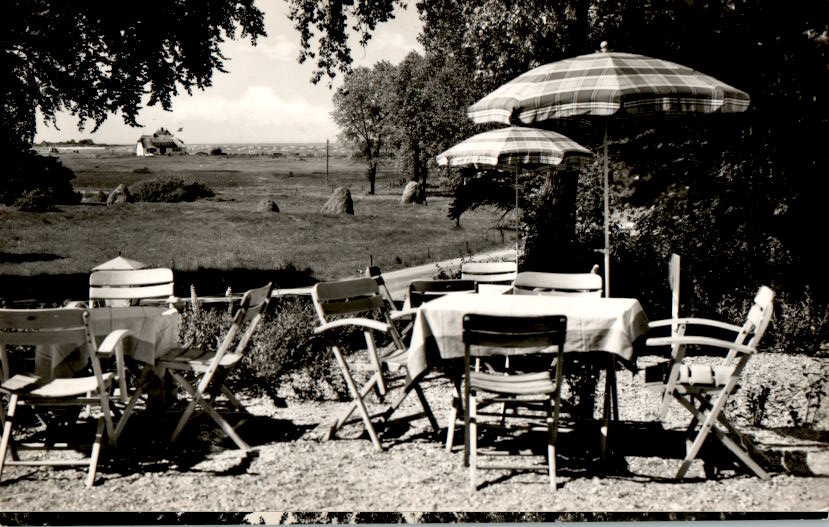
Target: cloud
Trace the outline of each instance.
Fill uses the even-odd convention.
[[[279,34],[272,37],[260,38],[255,47],[250,45],[249,41],[236,41],[228,42],[222,45],[222,52],[232,59],[235,57],[241,58],[251,56],[261,59],[278,62],[295,62],[299,54],[298,36],[290,39],[288,34]]]
[[[298,135],[306,136],[305,139],[317,141],[336,134],[336,129],[332,124],[330,117],[331,107],[330,102],[326,104],[314,104],[300,97],[288,98],[280,96],[271,86],[253,85],[248,87],[237,97],[220,96],[216,95],[196,98],[183,98],[175,102],[176,119],[189,124],[191,132],[196,135],[193,126],[205,126],[207,130],[234,136],[237,140],[250,141],[268,141],[293,140]]]

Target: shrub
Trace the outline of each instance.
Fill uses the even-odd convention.
[[[33,212],[42,212],[52,210],[54,209],[52,197],[47,192],[42,189],[37,188],[32,190],[27,190],[15,201],[14,206],[22,211]]]
[[[202,183],[198,182],[187,182],[181,178],[177,177],[161,177],[138,183],[134,189],[130,189],[130,191],[136,201],[173,203],[182,202],[191,202],[201,198],[215,197],[215,193],[208,187]]]
[[[217,147],[212,149],[211,148],[210,155],[220,156],[222,155],[226,155],[222,150],[222,149]]]
[[[4,181],[0,189],[0,202],[6,205],[16,205],[27,210],[46,210],[57,204],[74,204],[80,202],[81,195],[74,191],[70,182],[75,176],[74,172],[60,163],[56,157],[37,155],[34,151],[20,152],[5,148],[6,154],[4,161]]]
[[[252,337],[248,351],[243,361],[227,381],[232,386],[265,393],[275,400],[280,383],[290,382],[294,393],[301,399],[319,400],[329,398],[340,400],[348,397],[348,393],[338,368],[326,347],[323,337],[313,334],[317,319],[309,298],[277,298],[272,301],[265,319]],[[205,306],[193,301],[183,310],[179,339],[184,345],[212,349],[218,345],[231,321],[232,307],[219,304]],[[345,331],[335,336],[339,342],[349,343],[351,338],[362,338],[362,333],[354,331]]]

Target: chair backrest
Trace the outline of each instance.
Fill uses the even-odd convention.
[[[461,264],[461,279],[468,280],[473,280],[479,283],[502,284],[509,284],[515,279],[517,272],[517,262],[465,262]]]
[[[556,273],[534,272],[522,272],[517,275],[513,283],[513,294],[548,295],[565,295],[602,296],[603,282],[601,275],[590,273]]]
[[[160,298],[169,298],[173,293],[173,273],[171,269],[165,268],[156,268],[154,269],[122,270],[105,270],[92,272],[90,276],[90,286],[89,291],[90,307],[97,301],[104,300],[110,305],[128,305],[134,300]]]
[[[463,341],[468,352],[469,346],[478,346],[516,348],[531,348],[549,346],[563,346],[566,334],[567,318],[563,315],[525,316],[498,316],[478,314],[468,314],[463,316]]]
[[[425,302],[432,300],[453,292],[477,291],[477,283],[473,280],[454,279],[452,280],[417,280],[410,282],[408,289],[409,306],[413,308],[418,307]]]
[[[671,292],[671,319],[677,319],[679,315],[679,303],[680,281],[680,256],[672,253],[669,264],[669,284]]]
[[[373,278],[377,284],[380,293],[389,304],[390,309],[396,309],[397,305],[392,296],[386,284],[380,268],[374,265],[369,265],[365,271],[365,276]]]
[[[49,309],[0,309],[0,362],[3,381],[8,379],[12,373],[6,347],[8,345],[21,346],[33,346],[71,344],[84,350],[93,364],[96,374],[101,372],[96,352],[96,344],[88,323],[88,310],[80,308],[51,308]],[[34,372],[34,361],[29,361],[31,366],[26,373]]]
[[[234,315],[232,325],[221,345],[224,348],[232,343],[234,337],[242,328],[246,323],[248,325],[238,343],[234,352],[241,354],[246,349],[250,339],[260,323],[267,310],[271,297],[272,283],[269,283],[264,286],[246,291]]]
[[[389,305],[380,293],[377,283],[373,278],[357,278],[344,280],[316,283],[312,290],[312,300],[321,325],[327,323],[332,316],[346,316],[361,313],[372,312],[376,315],[380,316],[389,327],[389,333],[398,349],[404,348],[402,338],[391,318]],[[367,345],[371,346],[368,333],[366,335]]]
[[[375,310],[386,310],[386,303],[380,292],[376,281],[372,278],[358,278],[316,283],[312,290],[312,299],[318,316],[321,323],[327,323],[330,316],[345,315]]]
[[[755,296],[753,304],[749,311],[745,322],[738,333],[735,339],[735,343],[741,344],[745,344],[751,348],[756,349],[770,321],[771,316],[773,312],[773,301],[775,294],[773,290],[766,286],[761,286]],[[733,350],[729,352],[728,361],[732,360],[736,354]],[[744,341],[748,338],[748,342]]]

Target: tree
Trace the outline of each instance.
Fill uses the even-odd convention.
[[[374,194],[377,170],[380,157],[390,132],[389,121],[389,105],[386,99],[391,90],[395,68],[389,62],[378,62],[373,69],[363,67],[355,69],[345,77],[343,85],[337,89],[333,97],[334,109],[332,116],[341,129],[340,139],[352,146],[355,157],[362,158],[367,162],[366,176],[369,183],[369,194]]]
[[[95,122],[95,130],[112,113],[120,112],[126,124],[137,126],[137,114],[144,104],[143,97],[147,95],[146,105],[160,104],[166,110],[171,109],[172,98],[182,87],[187,93],[210,86],[214,70],[224,72],[224,61],[219,46],[227,38],[248,37],[254,45],[258,37],[265,35],[262,13],[251,0],[216,0],[208,2],[180,2],[173,0],[157,0],[141,9],[124,9],[110,2],[61,3],[44,0],[11,0],[5,4],[3,54],[5,63],[4,95],[12,95],[12,104],[4,97],[3,120],[22,126],[16,134],[19,139],[31,142],[35,131],[35,110],[39,109],[46,120],[54,124],[56,111],[67,110],[79,118],[81,129],[87,121]]]
[[[66,3],[47,0],[8,0],[4,5],[2,28],[2,63],[0,67],[0,147],[5,155],[18,155],[31,145],[36,129],[36,113],[39,109],[45,122],[55,125],[56,112],[67,111],[78,118],[82,130],[88,121],[94,123],[93,133],[112,114],[119,112],[127,125],[138,126],[137,117],[142,106],[160,104],[165,110],[171,110],[172,98],[181,88],[188,93],[211,86],[213,71],[224,72],[224,61],[219,46],[226,39],[249,38],[254,46],[258,37],[265,35],[262,13],[251,0],[214,0],[202,2],[182,2],[174,0],[156,0],[137,9],[124,9],[115,2],[91,1]]]

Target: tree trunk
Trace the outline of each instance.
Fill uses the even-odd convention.
[[[368,160],[368,165],[366,173],[366,177],[369,183],[369,190],[368,195],[375,195],[375,187],[377,168],[377,163],[376,159],[372,158]]]
[[[414,202],[422,204],[426,202],[426,193],[425,189],[426,179],[426,173],[421,154],[419,142],[415,140],[411,142],[412,160],[412,181],[420,182],[418,193]]]
[[[577,250],[575,222],[576,214],[576,197],[578,178],[578,170],[566,166],[550,169],[540,196],[526,213],[525,223],[533,228],[527,232],[525,238],[523,270],[530,270],[552,272],[586,272],[590,269],[580,269],[584,265]]]

